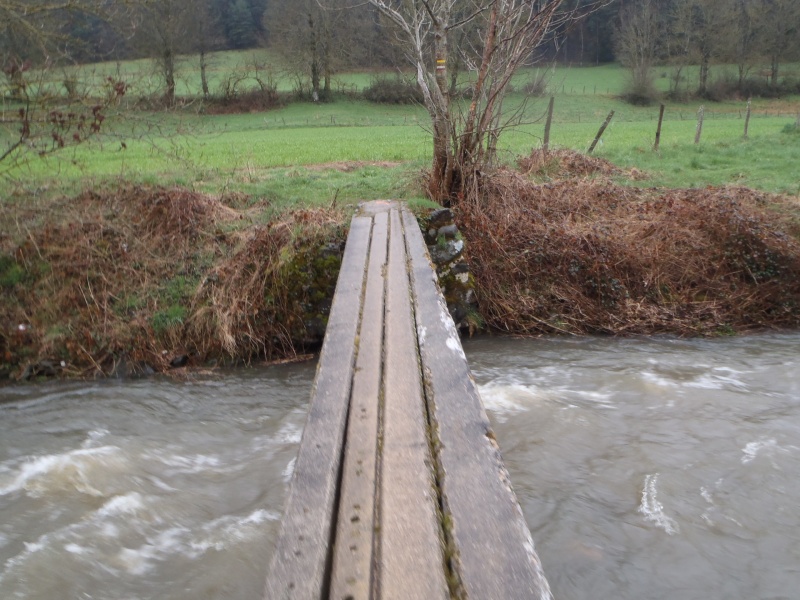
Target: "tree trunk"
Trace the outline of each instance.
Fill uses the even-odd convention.
[[[780,63],[779,58],[776,54],[771,57],[770,83],[773,88],[777,88],[779,81],[779,71]]]
[[[707,84],[709,72],[709,63],[710,61],[708,55],[703,55],[701,62],[699,74],[699,86],[698,91],[699,95],[704,96],[707,92]]]
[[[200,49],[200,71],[201,79],[202,91],[204,98],[208,98],[210,94],[207,76],[207,65],[206,54],[205,49]]]
[[[175,104],[175,90],[176,86],[175,81],[175,68],[174,55],[171,49],[168,48],[164,50],[163,58],[164,60],[164,74],[166,87],[164,96],[165,104],[169,107],[173,107]]]
[[[319,97],[320,87],[320,68],[317,60],[314,58],[311,64],[311,78],[312,94],[315,98],[315,99]]]
[[[431,181],[431,192],[434,198],[445,205],[449,205],[453,191],[453,184],[455,176],[455,168],[451,143],[451,126],[447,74],[447,64],[448,48],[447,44],[446,15],[440,15],[440,19],[435,23],[434,54],[436,67],[435,78],[440,100],[434,108],[433,123],[433,165]]]
[[[309,6],[309,11],[307,15],[308,24],[310,35],[310,46],[311,62],[310,66],[311,72],[311,76],[312,96],[315,101],[319,98],[320,86],[320,65],[318,47],[317,31],[315,27],[314,16],[312,12],[311,6]]]

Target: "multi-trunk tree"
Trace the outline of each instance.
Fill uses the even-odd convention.
[[[567,4],[561,0],[406,0],[402,2],[390,0],[368,0],[384,17],[392,22],[402,44],[408,61],[412,65],[430,117],[433,136],[433,162],[429,183],[429,195],[436,201],[447,204],[473,197],[482,171],[491,168],[496,158],[498,137],[509,124],[509,117],[504,114],[504,102],[513,75],[534,57],[536,51],[560,25],[576,18],[575,10],[564,10]],[[453,52],[458,52],[469,67],[469,99],[465,101],[452,93],[452,82],[449,77]],[[476,41],[455,48],[455,41],[465,27],[473,27],[478,34]]]

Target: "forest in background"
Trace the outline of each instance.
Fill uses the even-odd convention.
[[[198,55],[203,72],[211,51],[271,47],[282,59],[282,68],[294,78],[298,88],[323,98],[331,92],[331,78],[337,73],[355,70],[381,70],[407,67],[407,60],[392,24],[370,2],[353,7],[351,0],[237,0],[68,0],[56,3],[51,0],[0,0],[0,63],[8,80],[19,76],[24,66],[61,65],[151,57],[158,65],[163,79],[163,95],[169,105],[174,101],[177,58],[182,55]],[[542,44],[532,51],[529,62],[543,64],[558,62],[577,65],[593,65],[617,61],[631,70],[630,96],[633,101],[653,98],[653,66],[669,66],[675,94],[682,88],[706,97],[712,94],[714,64],[735,65],[738,73],[729,87],[746,96],[796,92],[793,81],[783,80],[781,66],[800,59],[800,4],[794,0],[615,0],[599,3],[595,0],[567,0],[559,6],[562,13],[574,12],[579,18],[563,19]],[[474,67],[480,52],[480,30],[487,24],[479,17],[460,29],[458,36],[450,45],[449,76],[455,79]],[[454,9],[468,16],[479,3],[468,1],[453,3]],[[687,65],[700,65],[699,77],[687,82]],[[203,94],[211,94],[204,74]]]

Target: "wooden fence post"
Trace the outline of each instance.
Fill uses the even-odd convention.
[[[698,119],[696,129],[695,141],[694,142],[695,144],[699,144],[701,138],[703,125],[704,115],[704,106],[701,106],[698,112]]]
[[[653,149],[656,153],[659,149],[661,135],[662,129],[662,125],[665,109],[665,105],[661,103],[660,108],[657,129],[655,141]]]
[[[551,96],[549,103],[545,127],[543,145],[543,152],[545,155],[549,152],[550,135],[553,113],[554,109],[554,96]]]
[[[747,140],[748,138],[749,125],[751,116],[751,99],[748,99],[747,104],[745,121],[744,130],[744,139]]]
[[[601,126],[597,134],[588,151],[588,154],[592,154],[598,142],[602,136],[607,127],[611,121],[616,111],[611,110],[605,121]]]

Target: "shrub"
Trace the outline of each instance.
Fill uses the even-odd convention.
[[[386,104],[421,104],[424,100],[422,93],[416,83],[400,76],[393,77],[381,75],[372,79],[370,85],[364,89],[363,94],[364,98],[370,102]]]
[[[786,124],[782,129],[782,133],[792,135],[800,135],[800,118],[797,122]]]
[[[709,100],[717,102],[732,99],[744,99],[752,97],[771,99],[779,98],[799,92],[797,83],[789,79],[785,79],[777,85],[772,85],[765,77],[747,77],[740,83],[737,77],[732,74],[724,74],[713,81],[708,87],[704,97]]]
[[[527,96],[542,97],[548,93],[548,71],[538,72],[536,76],[523,86],[522,90]]]
[[[17,263],[12,256],[0,255],[0,287],[5,288],[12,288],[24,280],[26,273],[22,266]]]
[[[658,101],[660,95],[653,84],[649,79],[648,81],[636,83],[630,83],[621,96],[622,100],[630,104],[637,106],[649,106]]]

